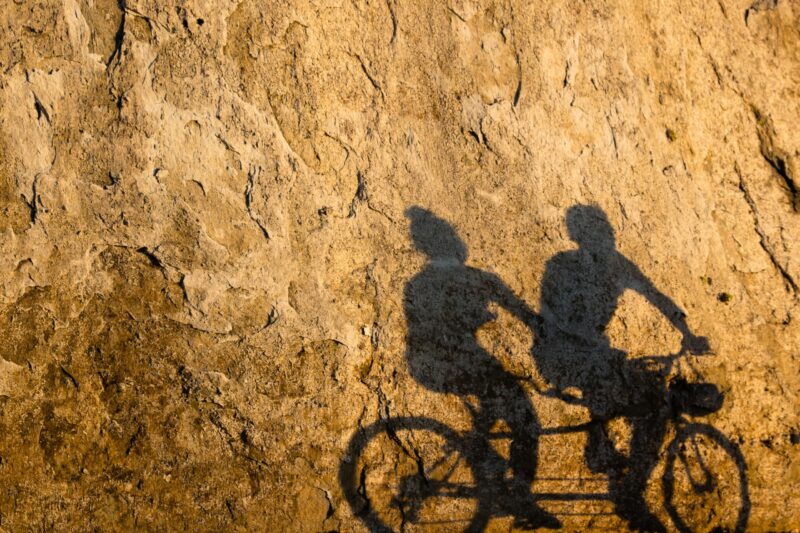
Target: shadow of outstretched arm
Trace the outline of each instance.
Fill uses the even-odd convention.
[[[693,335],[686,321],[686,313],[669,297],[658,289],[648,277],[631,261],[619,254],[619,258],[623,265],[623,270],[628,278],[626,286],[636,291],[647,299],[683,335],[683,348],[695,353],[703,352],[709,349],[708,340],[704,337]]]

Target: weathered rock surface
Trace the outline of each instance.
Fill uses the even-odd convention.
[[[731,487],[712,511],[730,517],[746,506],[748,529],[759,531],[800,528],[800,134],[800,5],[790,0],[686,2],[355,1],[187,0],[6,0],[0,8],[0,519],[2,529],[357,531],[368,527],[356,514],[382,513],[372,484],[417,471],[421,437],[396,425],[394,438],[368,441],[362,458],[348,455],[350,439],[382,417],[429,417],[461,432],[472,427],[471,409],[485,408],[499,420],[516,399],[489,405],[479,387],[447,390],[449,367],[437,359],[449,330],[478,342],[464,349],[503,363],[491,372],[466,364],[471,379],[538,375],[532,354],[536,337],[501,299],[475,323],[455,322],[459,306],[495,298],[458,292],[461,268],[446,254],[429,264],[410,231],[412,205],[432,211],[462,239],[478,287],[502,286],[553,324],[590,323],[602,307],[614,313],[595,334],[629,359],[678,351],[682,337],[640,281],[675,302],[692,334],[707,337],[715,356],[692,361],[725,398],[720,410],[695,419],[713,425],[744,456],[749,503]],[[577,248],[564,221],[568,208],[590,204],[603,211],[615,233],[614,246],[643,276],[620,295],[598,284],[592,297],[578,302],[542,286],[548,261]],[[539,438],[536,492],[604,493],[606,477],[588,470],[583,432]],[[454,268],[426,294],[455,287],[424,343],[427,371],[413,371],[408,283],[427,268]],[[610,502],[540,502],[568,529],[633,527]],[[539,424],[549,428],[589,421],[589,409],[536,394],[526,385]],[[674,527],[660,484],[674,430],[667,430],[645,499],[663,525]],[[474,512],[475,500],[451,498],[442,514],[453,521]],[[622,454],[630,445],[630,425],[609,422],[609,437]],[[360,487],[349,504],[339,471],[354,463]],[[710,511],[678,497],[693,526],[702,530]],[[514,519],[494,513],[487,528],[508,531]],[[565,364],[547,372],[569,378],[582,369]],[[586,280],[561,277],[565,296]],[[431,225],[432,250],[445,250]],[[559,306],[585,313],[567,318]],[[597,279],[617,280],[614,268]]]

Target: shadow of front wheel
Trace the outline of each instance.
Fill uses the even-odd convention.
[[[745,531],[750,511],[750,504],[745,460],[737,445],[715,428],[707,424],[697,423],[683,426],[668,447],[666,468],[663,479],[663,490],[665,507],[676,528],[681,532],[702,531]]]

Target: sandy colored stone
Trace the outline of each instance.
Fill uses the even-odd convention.
[[[174,0],[6,0],[0,8],[0,522],[4,530],[360,531],[366,527],[344,496],[340,473],[352,437],[383,417],[430,417],[460,432],[471,428],[470,396],[433,391],[414,378],[407,362],[406,286],[427,264],[412,240],[408,207],[426,208],[451,225],[468,249],[467,265],[496,277],[538,314],[547,260],[576,247],[564,223],[570,206],[591,203],[604,211],[615,233],[615,247],[684,312],[691,332],[707,337],[716,356],[696,360],[704,377],[725,395],[722,409],[704,418],[739,447],[746,462],[750,501],[748,530],[761,531],[800,528],[800,287],[800,6],[791,0],[686,2],[354,1]],[[682,335],[638,292],[624,292],[605,331],[613,346],[633,357],[678,351]],[[511,375],[535,375],[531,330],[499,306],[475,338]],[[584,463],[585,434],[541,437],[538,449],[538,475],[573,479],[575,486],[533,486],[541,491],[606,490]],[[609,503],[548,507],[570,530],[629,527]],[[368,449],[376,470],[413,472],[414,435]],[[544,428],[587,421],[587,409],[531,394],[532,405]],[[664,523],[672,526],[659,502],[661,462],[647,496]],[[624,450],[629,429],[617,423],[611,437]],[[508,531],[512,518],[495,516],[488,529]]]

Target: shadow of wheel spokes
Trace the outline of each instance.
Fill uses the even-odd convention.
[[[703,455],[707,453],[703,450],[702,445],[698,443],[698,435],[692,435],[691,440],[691,454],[688,454],[682,449],[679,457],[684,465],[685,469],[694,489],[698,493],[705,493],[710,492],[718,486],[718,482],[715,478],[708,463],[708,458]],[[699,471],[696,475],[693,471]]]
[[[698,531],[744,531],[749,517],[750,504],[745,462],[738,446],[709,424],[693,423],[682,426],[668,447],[666,468],[663,479],[664,506],[676,528],[681,532]]]
[[[340,477],[345,493],[354,511],[372,531],[467,531],[476,526],[476,515],[480,502],[476,481],[461,435],[445,425],[432,419],[410,417],[390,419],[373,424],[352,440],[348,452],[348,459],[341,464]]]

